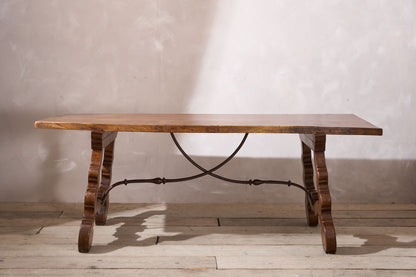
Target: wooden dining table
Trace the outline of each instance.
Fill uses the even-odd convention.
[[[326,135],[382,135],[382,129],[353,114],[139,114],[135,114],[76,114],[57,116],[44,119],[35,122],[35,128],[48,129],[82,130],[91,132],[91,161],[88,173],[87,187],[84,199],[84,207],[78,239],[78,251],[83,252],[88,252],[92,245],[94,224],[99,225],[105,225],[107,217],[110,191],[118,186],[133,183],[147,183],[162,184],[188,181],[208,175],[226,182],[256,186],[263,184],[275,184],[291,186],[303,190],[305,194],[305,201],[306,221],[309,226],[315,226],[320,225],[323,247],[326,253],[336,253],[336,235],[331,210],[331,199],[328,181],[328,173],[325,158]],[[112,168],[115,142],[118,132],[156,132],[169,133],[175,144],[188,161],[200,170],[199,174],[178,178],[157,177],[149,179],[125,179],[111,184]],[[241,148],[246,140],[249,133],[286,133],[299,134],[302,150],[303,184],[297,184],[289,180],[272,180],[256,179],[244,180],[225,177],[214,172],[233,158]],[[244,137],[233,153],[221,163],[209,169],[204,168],[191,158],[183,149],[175,137],[175,133],[243,133]]]

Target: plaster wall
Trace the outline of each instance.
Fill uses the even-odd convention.
[[[354,113],[384,129],[383,137],[349,136],[328,136],[326,153],[334,203],[416,203],[416,77],[416,0],[353,0],[347,1],[325,0],[231,0],[225,1],[203,0],[82,1],[36,0],[0,0],[0,201],[52,201],[75,202],[83,200],[90,156],[89,132],[79,131],[36,130],[32,126],[35,120],[54,115],[74,113],[336,113]],[[189,202],[290,203],[303,201],[302,192],[275,186],[246,187],[225,183],[206,177],[191,182],[159,186],[147,184],[113,190],[112,202]],[[117,139],[113,181],[127,178],[178,177],[198,172],[180,156],[167,134],[142,134],[120,133]],[[251,135],[235,161],[220,172],[231,177],[280,179],[301,182],[300,143],[296,135],[257,135]],[[231,153],[242,135],[219,135],[185,134],[178,136],[184,148],[205,166],[210,167]]]

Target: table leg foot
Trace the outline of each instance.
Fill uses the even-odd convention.
[[[94,228],[93,222],[85,222],[81,223],[78,240],[78,251],[82,253],[88,253],[90,249],[92,244],[93,234],[93,226]]]
[[[326,253],[329,254],[335,254],[336,252],[337,247],[336,242],[336,235],[334,226],[332,222],[332,218],[331,217],[331,222],[322,222],[322,220],[320,224],[321,226],[321,232],[323,247]]]

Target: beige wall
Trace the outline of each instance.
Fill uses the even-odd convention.
[[[112,112],[183,113],[354,113],[385,129],[383,137],[355,137],[329,136],[327,154],[331,186],[334,202],[416,202],[416,111],[415,107],[416,71],[416,0],[352,0],[348,1],[272,0],[251,1],[247,0],[222,1],[202,0],[94,1],[0,0],[0,151],[2,158],[0,169],[0,201],[82,201],[90,156],[88,132],[77,131],[33,130],[33,121],[56,114]],[[207,177],[198,181],[160,186],[146,184],[116,189],[112,195],[113,202],[303,202],[302,193],[292,189],[272,186],[251,187],[228,184]],[[117,139],[114,179],[163,176],[176,177],[197,172],[181,157],[167,134],[135,134],[121,133]],[[291,179],[300,183],[300,145],[296,135],[251,135],[237,159],[220,172],[230,177]],[[187,135],[178,136],[185,148],[199,161],[208,167],[230,153],[242,135]]]

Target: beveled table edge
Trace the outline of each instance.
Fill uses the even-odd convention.
[[[69,114],[61,116],[51,117],[41,120],[35,121],[34,127],[40,129],[59,129],[70,130],[101,131],[134,132],[193,133],[277,133],[300,134],[312,134],[321,133],[331,135],[376,135],[381,136],[383,132],[382,128],[377,127],[365,120],[353,114],[257,114],[208,114],[215,116],[237,116],[241,115],[246,116],[271,116],[275,115],[280,116],[297,116],[301,115],[306,116],[311,115],[334,116],[352,116],[359,120],[364,122],[372,127],[331,126],[317,126],[309,125],[305,126],[283,125],[234,125],[228,124],[206,125],[158,124],[117,124],[105,123],[71,122],[55,120],[67,116],[76,116],[79,114]],[[80,114],[79,115],[93,116],[106,115],[129,115],[158,116],[163,115],[170,116],[181,115],[179,116],[191,115],[203,116],[207,114],[124,114]]]

